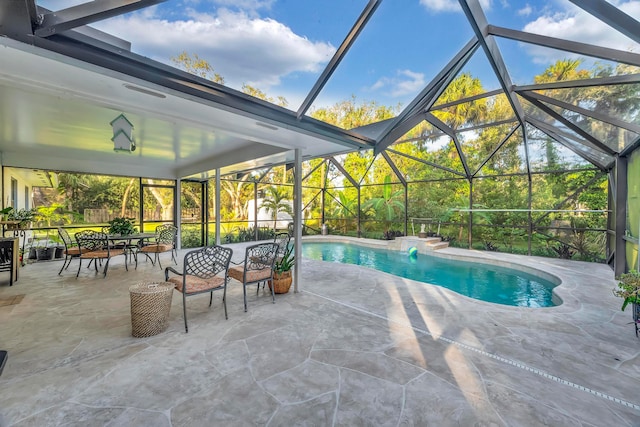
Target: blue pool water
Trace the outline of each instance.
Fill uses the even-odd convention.
[[[423,254],[411,257],[405,252],[365,247],[346,243],[327,243],[305,242],[302,247],[303,257],[316,260],[354,264],[369,267],[399,276],[444,287],[464,295],[484,301],[506,305],[532,307],[547,307],[560,305],[559,299],[553,296],[552,290],[556,284],[536,276],[517,270],[486,264],[451,260]]]

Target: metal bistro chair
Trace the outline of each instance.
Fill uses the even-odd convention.
[[[103,271],[103,277],[106,277],[110,259],[115,256],[122,255],[125,257],[125,267],[128,271],[126,251],[122,248],[111,248],[108,234],[91,230],[85,230],[75,234],[75,238],[78,244],[80,253],[79,258],[79,265],[76,277],[78,277],[81,269],[83,259],[88,259],[94,262],[96,273],[98,269],[97,261],[105,259],[106,261]]]
[[[259,284],[273,279],[273,268],[276,258],[278,248],[278,244],[270,242],[271,243],[262,243],[247,247],[246,249],[244,262],[238,265],[229,268],[229,276],[243,284],[244,307],[244,311],[247,312],[247,304],[246,287],[253,283],[257,283],[258,287],[257,291],[259,291]],[[275,298],[274,287],[271,285],[271,291],[273,303],[275,303]]]
[[[0,272],[8,271],[10,274],[9,285],[12,286],[14,281],[17,277],[14,277],[14,268],[16,267],[14,263],[14,242],[11,240],[2,240],[0,243]]]
[[[170,224],[163,224],[156,227],[156,240],[143,246],[138,249],[138,252],[143,254],[152,261],[152,266],[157,261],[161,269],[162,268],[160,261],[159,254],[165,252],[171,252],[172,256],[172,260],[177,266],[177,252],[176,247],[177,227]],[[154,253],[154,259],[149,255]],[[137,266],[137,255],[136,257],[136,268]]]
[[[80,255],[80,250],[78,246],[74,244],[72,239],[66,229],[62,228],[58,228],[58,233],[63,242],[65,247],[64,252],[65,258],[62,266],[58,274],[61,275],[62,271],[68,268],[73,258],[78,258]]]
[[[288,232],[281,232],[276,234],[274,238],[274,243],[278,244],[278,248],[276,257],[276,261],[280,261],[283,257],[286,252],[290,242],[291,237]]]
[[[183,307],[185,327],[185,332],[188,333],[187,315],[186,306],[186,297],[208,292],[210,293],[210,301],[209,306],[212,306],[213,291],[223,290],[223,302],[225,314],[225,318],[228,319],[226,300],[226,291],[228,279],[227,273],[232,254],[232,250],[221,246],[211,246],[200,249],[191,251],[186,254],[184,258],[184,264],[182,272],[179,272],[170,266],[165,269],[165,281],[170,282],[175,284],[178,291],[182,293],[183,299]],[[170,272],[178,276],[169,277]]]

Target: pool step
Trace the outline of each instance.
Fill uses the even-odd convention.
[[[449,242],[442,241],[440,240],[439,242],[429,243],[426,245],[428,249],[435,250],[446,248],[449,246]]]
[[[411,247],[416,247],[420,253],[441,249],[445,248],[449,246],[449,242],[443,242],[440,237],[434,237],[420,238],[416,236],[406,236],[404,237],[399,237],[394,241],[389,243],[390,249],[397,250],[406,251]]]

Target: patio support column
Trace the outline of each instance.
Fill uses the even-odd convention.
[[[259,237],[258,228],[258,218],[259,208],[257,203],[258,201],[258,183],[255,179],[253,183],[254,185],[254,213],[255,211],[254,220],[254,241],[258,241],[258,235]]]
[[[321,179],[321,201],[320,199],[321,205],[321,217],[320,230],[322,230],[322,227],[325,223],[325,203],[326,181],[326,176],[328,168],[328,161],[325,159],[323,162],[323,171]]]
[[[176,246],[179,251],[181,248],[181,188],[182,181],[179,177],[176,181],[176,190],[174,194],[174,207],[175,205],[174,214],[174,221],[176,225],[177,229]]]
[[[294,186],[294,237],[295,241],[294,248],[295,263],[294,276],[294,292],[296,293],[300,291],[300,283],[302,251],[302,168],[301,153],[300,149],[295,149],[295,163]]]
[[[615,245],[614,268],[614,274],[616,277],[626,272],[626,244],[625,237],[627,213],[627,195],[628,191],[627,178],[627,158],[618,156],[616,159],[616,165],[615,170],[616,178],[615,185],[616,189],[615,194]]]
[[[221,194],[220,190],[221,186],[220,174],[220,170],[218,167],[215,172],[216,173],[215,178],[215,244],[220,246],[220,216]]]

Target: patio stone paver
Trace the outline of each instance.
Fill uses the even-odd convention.
[[[427,285],[360,267],[303,260],[301,292],[276,296],[276,305],[264,289],[248,288],[248,312],[243,312],[242,286],[232,281],[228,294],[229,320],[225,320],[219,292],[210,308],[208,295],[188,298],[189,334],[184,333],[181,296],[174,294],[168,331],[142,340],[131,336],[128,286],[143,280],[163,280],[161,269],[143,261],[136,270],[126,272],[123,263],[114,262],[106,279],[85,268],[76,280],[73,268],[57,277],[57,262],[27,265],[13,288],[0,282],[0,297],[26,294],[20,304],[0,307],[0,347],[9,351],[9,359],[0,380],[0,426],[106,425],[111,426],[203,426],[218,425],[319,426],[362,425],[421,426],[425,425],[568,426],[640,426],[640,341],[634,335],[629,312],[620,312],[620,300],[612,296],[613,274],[605,265],[448,249],[439,252],[445,257],[473,256],[497,263],[516,262],[554,274],[564,281],[557,291],[565,302],[559,307],[539,309],[501,306],[473,300],[436,286]],[[242,245],[235,245],[235,253],[243,254]]]

